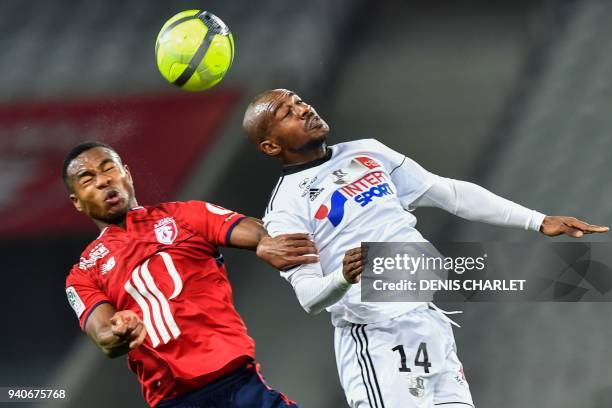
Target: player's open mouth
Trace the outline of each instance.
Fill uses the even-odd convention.
[[[111,190],[106,194],[105,201],[108,204],[112,205],[116,205],[120,200],[120,196],[117,190]]]
[[[322,123],[320,117],[317,115],[313,115],[312,117],[308,119],[306,124],[307,128],[308,129],[312,129],[317,128],[322,126]]]

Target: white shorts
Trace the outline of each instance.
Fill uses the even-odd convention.
[[[335,331],[335,352],[339,376],[350,408],[423,408],[427,407],[456,408],[474,407],[469,388],[456,352],[456,347],[451,326],[448,319],[440,312],[428,306],[424,306],[387,321],[368,325],[351,324],[345,327],[337,327]]]

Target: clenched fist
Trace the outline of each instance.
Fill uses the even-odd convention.
[[[135,312],[128,310],[123,310],[115,313],[110,320],[112,333],[124,342],[128,344],[130,349],[134,349],[140,346],[143,342],[146,336],[146,330],[143,323]]]

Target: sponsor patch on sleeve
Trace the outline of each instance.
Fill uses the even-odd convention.
[[[68,301],[70,305],[76,313],[79,319],[85,310],[85,306],[83,302],[79,296],[74,288],[71,286],[66,289]]]

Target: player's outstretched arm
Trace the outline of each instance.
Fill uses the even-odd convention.
[[[132,349],[139,347],[143,342],[146,336],[146,331],[142,322],[136,313],[130,310],[126,310],[117,312],[113,306],[107,303],[103,303],[96,307],[91,313],[87,321],[85,330],[88,335],[94,342],[108,357],[113,358],[126,354]]]
[[[576,238],[581,238],[584,234],[599,233],[605,233],[609,231],[609,227],[594,225],[589,224],[573,217],[563,216],[546,216],[543,221],[540,227],[540,232],[545,235],[552,237],[564,234]]]
[[[412,206],[431,206],[440,208],[465,219],[473,221],[479,221],[501,226],[516,227],[535,231],[539,231],[548,236],[554,236],[565,234],[577,238],[589,233],[599,233],[608,232],[608,227],[591,225],[572,217],[556,216],[547,216],[536,211],[524,207],[516,203],[501,197],[473,183],[431,175],[432,185]]]
[[[433,184],[414,204],[418,206],[434,206],[471,221],[480,221],[497,225],[523,228],[541,232],[549,237],[564,234],[577,238],[589,233],[599,233],[608,232],[608,227],[593,225],[588,224],[573,217],[557,216],[547,216],[496,195],[480,186],[472,183],[432,175]]]
[[[432,186],[417,200],[411,205],[416,207],[429,206],[440,208],[467,220],[483,222],[495,225],[520,228],[528,230],[538,231],[541,225],[545,215],[499,196],[480,186],[469,182],[442,177],[434,175],[430,175]]]
[[[273,238],[269,236],[261,220],[249,217],[243,220],[233,229],[228,242],[229,246],[240,248],[254,250],[260,258],[275,268],[281,270],[285,270],[293,266],[318,262],[317,250],[311,238],[306,234],[301,233],[280,235]]]

